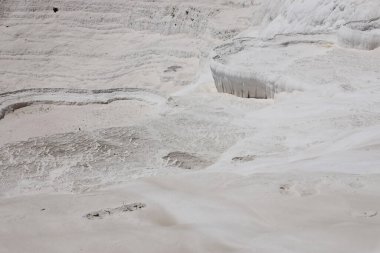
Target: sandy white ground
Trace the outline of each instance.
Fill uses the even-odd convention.
[[[366,51],[338,46],[336,32],[343,23],[380,17],[377,1],[304,1],[300,3],[289,1],[116,1],[37,1],[5,1],[0,4],[0,93],[33,88],[66,88],[86,90],[120,88],[135,88],[152,91],[139,93],[133,100],[120,100],[107,104],[93,104],[95,97],[51,92],[37,95],[30,92],[2,97],[0,106],[22,101],[34,101],[31,105],[6,114],[0,122],[0,252],[286,252],[380,253],[380,48]],[[230,41],[235,36],[255,40],[241,52],[226,55],[226,65],[233,75],[248,70],[286,88],[272,99],[265,100],[245,99],[216,92],[210,70],[209,54],[214,47]],[[85,214],[136,202],[144,203],[145,207],[134,211],[109,215],[99,219],[86,219]],[[111,95],[101,91],[99,97],[107,99]],[[53,5],[60,9],[56,14],[52,10]],[[298,43],[306,40],[323,43]],[[290,41],[285,48],[277,45]]]
[[[379,177],[341,174],[323,174],[309,173],[305,175],[287,174],[259,174],[248,176],[241,176],[231,173],[205,173],[158,177],[134,181],[121,187],[84,194],[48,194],[19,197],[1,200],[1,216],[2,248],[4,252],[40,251],[45,252],[102,252],[106,251],[117,252],[133,251],[144,252],[285,252],[377,252],[379,248],[380,221],[376,211],[379,207],[378,202],[379,189],[378,184]],[[83,217],[86,213],[106,207],[118,207],[125,201],[130,203],[141,201],[145,202],[147,207],[134,212],[114,215],[103,219],[89,220]],[[22,239],[24,243],[15,243],[15,238]]]

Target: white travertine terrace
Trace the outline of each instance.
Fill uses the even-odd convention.
[[[344,47],[371,50],[380,46],[380,27],[379,18],[380,14],[377,0],[358,0],[336,1],[325,0],[311,1],[274,0],[260,2],[258,10],[254,16],[254,20],[261,25],[259,29],[248,30],[238,36],[246,36],[264,40],[261,43],[275,41],[281,36],[318,35],[328,36],[337,34],[339,45]],[[250,51],[235,44],[239,39],[235,38],[234,43],[228,43],[216,48],[216,52],[226,47],[224,54],[217,52],[211,60],[211,69],[217,91],[232,94],[246,98],[273,98],[275,93],[284,85],[277,82],[279,76],[273,78],[271,70],[258,70],[256,68],[267,63],[266,55],[262,55],[260,61],[250,58],[246,58],[238,64],[230,62],[225,62],[226,55],[231,56],[243,50]],[[277,61],[271,62],[276,68]],[[256,59],[261,56],[251,55]],[[266,66],[270,69],[273,66]],[[251,48],[256,46],[251,44]],[[329,42],[337,41],[334,39]]]
[[[230,64],[226,64],[226,56],[237,53],[241,51],[255,43],[254,38],[244,38],[235,40],[232,42],[224,44],[215,48],[210,61],[210,67],[217,91],[219,92],[231,94],[245,98],[258,98],[265,99],[274,97],[274,84],[262,75],[254,71],[254,69],[246,69],[238,66],[234,66]]]
[[[222,64],[215,61],[211,65],[211,69],[217,91],[220,92],[232,94],[240,97],[247,98],[258,98],[265,99],[274,97],[274,87],[273,83],[267,80],[252,72],[237,70],[230,69]]]
[[[365,50],[373,50],[380,47],[380,22],[378,19],[377,21],[357,22],[353,22],[348,24],[341,27],[337,34],[339,46],[340,45],[344,47],[360,49]]]
[[[268,40],[250,37],[236,39],[230,42],[217,47],[213,50],[210,61],[210,67],[216,88],[218,92],[232,94],[244,98],[273,99],[276,93],[285,91],[290,92],[296,90],[304,90],[308,85],[291,82],[283,78],[292,69],[292,65],[297,63],[300,59],[305,59],[311,56],[326,53],[332,46],[333,44],[331,35],[311,35],[309,36],[296,36],[290,40],[287,36],[278,36],[278,38]]]

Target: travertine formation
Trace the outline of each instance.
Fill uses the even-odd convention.
[[[252,253],[315,253],[317,244],[319,253],[380,253],[380,85],[380,52],[375,36],[380,15],[380,0],[62,0],[0,0],[0,253],[11,253],[85,253],[124,252],[155,253],[179,252],[184,253]]]
[[[247,98],[257,98],[261,99],[274,98],[274,87],[272,83],[261,78],[253,73],[245,72],[235,72],[232,70],[227,68],[220,64],[214,63],[211,67],[211,69],[217,91],[220,92],[232,94],[240,97]]]
[[[336,34],[339,45],[352,48],[372,50],[380,46],[380,8],[372,8],[378,5],[377,0],[337,1],[322,0],[318,1],[303,1],[274,0],[258,3],[262,10],[255,13],[254,19],[261,20],[264,25],[253,33],[251,40],[262,41],[255,44],[246,45],[250,38],[240,37],[215,48],[210,65],[216,88],[220,92],[232,94],[244,98],[273,98],[275,94],[280,91],[294,89],[289,87],[290,83],[285,84],[277,81],[281,77],[274,77],[270,70],[262,70],[260,65],[270,62],[274,65],[267,67],[270,69],[278,64],[276,60],[265,59],[265,55],[259,53],[250,57],[261,59],[258,61],[251,58],[241,58],[245,60],[235,61],[228,60],[229,56],[243,54],[253,47],[271,47],[276,40],[281,36],[304,35],[310,36],[314,34],[317,38],[312,38],[312,43],[318,42],[318,35],[332,35]],[[325,46],[331,46],[335,39],[329,38]],[[251,35],[249,30],[244,35]],[[257,62],[256,66],[251,62]],[[300,57],[309,57],[304,55]]]
[[[291,68],[290,66],[296,62],[314,55],[322,54],[333,45],[333,37],[330,35],[297,35],[290,39],[289,36],[279,36],[270,40],[261,38],[249,37],[237,38],[232,41],[214,48],[210,61],[210,67],[217,91],[232,94],[244,98],[273,99],[278,92],[290,92],[296,90],[303,90],[309,88],[306,84],[301,84],[290,81],[284,78]]]
[[[380,18],[373,20],[363,21],[351,22],[341,27],[337,33],[338,39],[339,44],[344,47],[360,49],[365,50],[373,50],[380,47]]]
[[[245,98],[258,98],[265,99],[274,97],[274,84],[259,73],[254,67],[248,68],[242,64],[236,65],[227,61],[228,56],[236,54],[255,44],[253,38],[243,38],[234,40],[233,41],[219,46],[214,49],[210,61],[210,67],[217,91],[234,95]]]

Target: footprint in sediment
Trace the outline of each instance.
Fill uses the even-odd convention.
[[[311,184],[303,183],[290,182],[292,183],[285,183],[280,185],[279,188],[280,194],[285,195],[294,196],[305,197],[312,196],[318,194],[318,190],[316,186],[316,185]]]
[[[166,165],[172,167],[176,167],[184,169],[201,169],[206,167],[210,165],[211,163],[210,161],[206,160],[195,154],[191,154],[186,152],[174,151],[176,152],[171,152],[162,158],[166,163]]]
[[[244,155],[246,156],[242,156],[234,157],[233,156],[232,161],[237,162],[247,162],[252,161],[256,159],[256,156],[254,155]]]
[[[359,218],[371,218],[377,216],[378,212],[375,210],[367,210],[365,211],[353,211],[351,212],[351,216]]]

